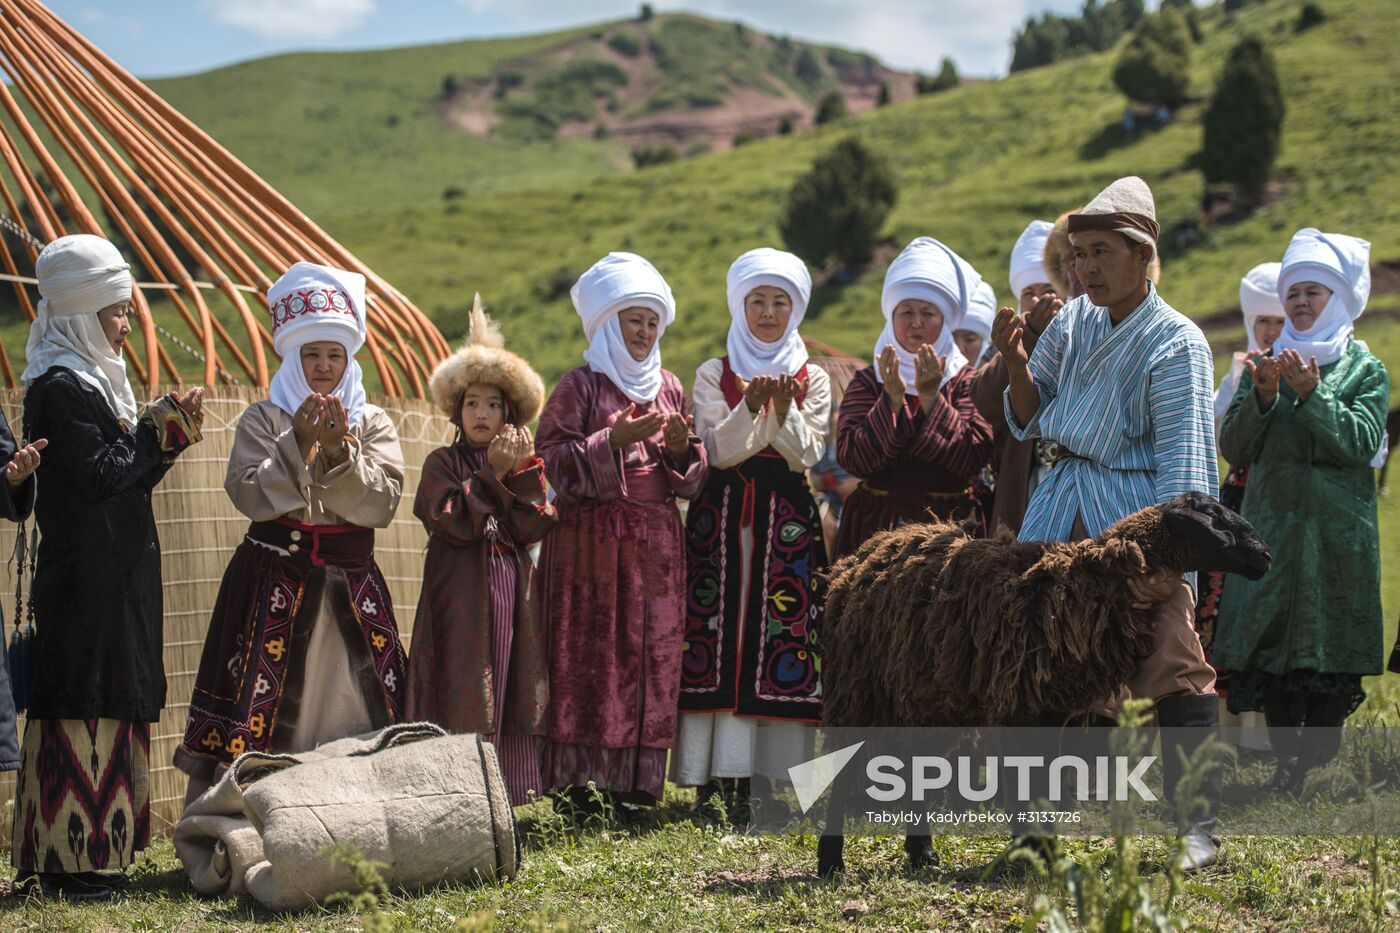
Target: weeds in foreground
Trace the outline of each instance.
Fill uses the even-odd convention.
[[[1057,856],[1048,866],[1039,856],[1023,851],[1013,852],[1011,859],[1028,862],[1042,882],[1039,893],[1034,893],[1022,928],[1028,933],[1042,929],[1055,933],[1120,933],[1145,929],[1162,933],[1187,929],[1188,919],[1174,905],[1184,890],[1222,902],[1225,897],[1204,884],[1187,883],[1179,859],[1182,843],[1173,848],[1162,873],[1145,872],[1136,835],[1131,804],[1115,801],[1110,809],[1115,842],[1111,849],[1071,856]],[[1128,701],[1118,719],[1120,728],[1114,737],[1114,754],[1138,757],[1147,751],[1148,736],[1143,727],[1149,724],[1149,700]],[[1177,808],[1184,813],[1198,805],[1195,795],[1209,766],[1221,753],[1218,740],[1208,740],[1195,750],[1183,773]]]

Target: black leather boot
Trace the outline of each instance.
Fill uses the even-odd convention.
[[[1265,695],[1264,708],[1270,744],[1276,758],[1275,772],[1262,786],[1262,790],[1272,793],[1285,792],[1290,789],[1292,778],[1298,764],[1300,724],[1291,712],[1290,693],[1283,691],[1271,691]]]
[[[1350,712],[1352,696],[1313,693],[1309,696],[1307,720],[1299,731],[1297,765],[1290,776],[1289,791],[1300,796],[1303,792],[1308,774],[1313,769],[1324,767],[1334,759],[1340,748],[1343,724]]]
[[[1188,763],[1199,747],[1219,731],[1219,697],[1214,693],[1166,697],[1157,703],[1157,717],[1161,729],[1165,796],[1177,814],[1178,828],[1184,844],[1177,861],[1178,867],[1187,872],[1195,872],[1214,864],[1218,858],[1218,840],[1212,835],[1217,823],[1221,796],[1222,768],[1218,761],[1212,762],[1192,795],[1195,799],[1187,812],[1183,812],[1184,802],[1178,800],[1178,788]]]

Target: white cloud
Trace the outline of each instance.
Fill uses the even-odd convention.
[[[204,0],[203,7],[218,23],[248,31],[269,40],[332,40],[356,29],[376,9],[376,0]]]

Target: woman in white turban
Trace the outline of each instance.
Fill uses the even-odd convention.
[[[540,558],[540,607],[550,629],[549,698],[541,776],[561,808],[591,809],[595,804],[589,781],[619,806],[659,802],[664,791],[666,758],[675,736],[685,613],[684,543],[677,498],[694,499],[704,484],[707,462],[705,446],[689,427],[689,406],[679,379],[661,367],[660,339],[677,312],[670,287],[652,264],[636,254],[615,251],[597,262],[578,281],[570,293],[589,342],[583,365],[564,374],[547,401],[539,423],[536,446],[555,494],[560,523],[544,541]]]
[[[298,261],[267,292],[274,346],[282,361],[270,384],[269,399],[253,403],[239,419],[224,485],[235,507],[251,520],[247,533],[226,569],[201,657],[182,744],[173,763],[190,777],[187,802],[194,799],[238,755],[248,751],[293,753],[401,721],[406,705],[406,662],[387,584],[373,558],[375,529],[389,526],[401,499],[405,465],[394,424],[384,410],[366,401],[360,366],[354,358],[366,339],[365,279],[361,274]]]
[[[799,724],[820,720],[821,684],[814,636],[819,612],[815,579],[827,562],[820,515],[805,478],[823,455],[830,414],[830,385],[826,372],[811,363],[798,329],[808,305],[812,283],[804,262],[793,254],[763,247],[745,252],[729,267],[726,296],[731,317],[726,354],[698,367],[694,392],[696,433],[703,439],[710,463],[709,480],[687,511],[687,597],[678,740],[672,758],[672,777],[679,785],[699,787],[697,806],[711,813],[714,794],[728,799],[728,813],[744,817],[750,789],[761,800],[773,778],[786,780],[787,769],[810,757],[809,731]]]
[[[42,536],[32,592],[35,621],[29,707],[21,755],[11,858],[22,890],[73,898],[104,898],[138,852],[149,844],[150,728],[165,707],[160,549],[150,496],[179,454],[199,439],[203,391],[199,386],[141,407],[128,380],[122,353],[133,313],[131,272],[114,245],[98,236],[80,234],[59,238],[43,249],[35,263],[40,301],[26,349],[25,433],[49,442],[38,470],[35,512]]]
[[[1390,384],[1385,367],[1353,337],[1354,323],[1364,310],[1370,289],[1369,242],[1354,237],[1307,228],[1296,232],[1283,258],[1276,294],[1288,319],[1270,354],[1245,360],[1245,374],[1226,415],[1220,437],[1220,451],[1230,464],[1250,471],[1240,511],[1270,544],[1274,564],[1261,580],[1232,579],[1222,598],[1213,661],[1231,671],[1228,702],[1231,711],[1263,710],[1279,765],[1269,787],[1300,789],[1309,770],[1326,763],[1336,753],[1343,721],[1364,700],[1362,677],[1382,673],[1384,658],[1375,480],[1372,464],[1382,443]]]
[[[991,456],[992,430],[973,405],[969,389],[973,370],[953,340],[952,333],[961,327],[982,279],[973,268],[938,240],[922,236],[912,241],[888,268],[882,292],[882,308],[886,323],[874,349],[874,364],[854,375],[841,402],[837,427],[838,458],[843,468],[864,481],[846,502],[838,532],[835,556],[851,553],[873,533],[910,521],[966,517],[980,507],[971,486]]]

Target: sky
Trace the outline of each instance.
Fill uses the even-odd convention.
[[[294,50],[375,48],[534,33],[633,16],[641,4],[624,0],[48,0],[49,7],[137,76],[150,77],[200,72],[229,63]],[[727,21],[737,19],[766,32],[871,52],[891,66],[907,70],[935,71],[944,56],[951,56],[963,74],[981,76],[1004,75],[1009,63],[1011,37],[1028,15],[1046,10],[1064,12],[1079,9],[1081,0],[684,0],[651,0],[656,11],[684,10]]]

